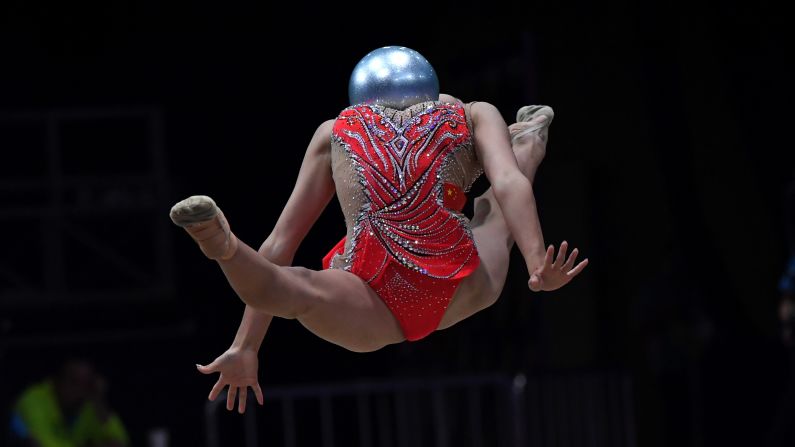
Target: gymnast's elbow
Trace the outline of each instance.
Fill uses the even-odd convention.
[[[510,170],[496,175],[494,179],[490,179],[493,190],[498,199],[500,198],[518,191],[524,190],[532,192],[532,185],[526,177],[517,170]]]

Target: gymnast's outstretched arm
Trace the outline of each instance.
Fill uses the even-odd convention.
[[[319,126],[309,144],[302,163],[295,186],[274,228],[257,252],[275,264],[285,266],[291,264],[298,248],[335,193],[335,186],[331,177],[330,154],[331,131],[335,120],[329,120]],[[209,400],[214,400],[226,385],[230,385],[227,402],[227,409],[232,410],[234,402],[234,394],[232,388],[242,388],[237,410],[242,413],[245,409],[246,396],[246,387],[252,387],[261,405],[263,403],[262,396],[257,377],[257,353],[272,319],[271,315],[255,309],[247,305],[241,323],[231,347],[208,366],[197,365],[199,371],[206,374],[221,372],[220,376],[209,396]]]
[[[529,286],[533,291],[546,290],[555,290],[566,284],[589,264],[587,259],[576,266],[572,265],[577,256],[566,258],[567,243],[562,244],[557,258],[554,260],[554,246],[550,245],[546,250],[531,183],[519,169],[513,152],[507,126],[499,112],[493,105],[479,101],[472,106],[472,114],[476,149],[487,177],[491,183],[493,191],[508,227],[525,260],[530,275]]]
[[[511,142],[507,126],[500,113],[493,105],[483,102],[478,102],[472,105],[472,114],[477,154],[481,161],[486,175],[492,186],[496,198],[505,216],[507,224],[525,260],[530,273],[543,264],[544,256],[544,241],[531,184],[518,168],[517,162],[512,150]]]
[[[334,120],[328,120],[320,125],[311,139],[303,160],[294,189],[272,231],[257,252],[275,264],[283,266],[291,265],[296,251],[335,193],[335,187],[330,172],[330,148],[331,136]],[[233,346],[258,349],[264,337],[271,320],[271,316],[247,306],[246,310]]]
[[[259,250],[262,255],[281,265],[290,265],[299,246],[332,198],[335,194],[335,187],[331,174],[331,134],[335,120],[328,120],[320,125],[313,136],[306,151],[294,188],[274,228]]]

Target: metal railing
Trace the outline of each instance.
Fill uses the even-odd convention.
[[[423,379],[410,379],[299,386],[264,390],[266,406],[249,405],[241,421],[237,414],[226,416],[219,415],[226,402],[224,394],[205,408],[207,447],[232,445],[259,446],[385,447],[512,446],[586,446],[635,447],[635,433],[630,379],[624,375],[603,373],[574,376],[537,377],[494,375]],[[236,425],[238,429],[227,430],[226,424]],[[231,441],[235,431],[242,439]],[[263,437],[258,427],[266,427]],[[255,402],[252,394],[248,402]]]

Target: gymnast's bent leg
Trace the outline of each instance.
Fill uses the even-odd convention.
[[[388,344],[404,341],[401,329],[389,310],[371,288],[354,274],[336,269],[315,271],[301,267],[284,267],[273,264],[240,240],[231,232],[224,216],[209,197],[195,196],[178,203],[172,210],[172,220],[184,228],[199,244],[204,254],[218,262],[233,289],[244,302],[254,308],[278,317],[297,320],[319,337],[353,351],[363,352],[376,350]]]
[[[510,254],[514,241],[491,187],[485,193],[475,199],[474,215],[471,224],[481,260],[481,266],[473,275],[462,282],[440,325],[440,329],[446,328],[494,304],[500,295],[507,276]],[[532,184],[537,170],[545,155],[548,136],[548,127],[554,115],[550,107],[531,106],[520,109],[516,122],[509,127],[512,138],[512,146],[519,168]],[[572,263],[576,258],[576,249],[572,254]]]

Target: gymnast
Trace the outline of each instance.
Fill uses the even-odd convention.
[[[264,400],[258,380],[257,353],[273,317],[295,319],[320,338],[355,352],[370,352],[391,344],[422,339],[436,330],[446,329],[495,303],[505,283],[511,247],[516,243],[525,261],[532,291],[553,291],[565,285],[588,265],[586,259],[575,265],[578,252],[563,241],[556,255],[554,246],[545,247],[532,188],[533,178],[544,156],[553,110],[545,106],[525,106],[517,112],[517,122],[508,127],[496,107],[485,102],[464,103],[451,96],[439,93],[438,80],[430,64],[419,53],[404,47],[384,47],[367,54],[354,69],[349,86],[351,106],[318,127],[308,146],[293,191],[270,235],[257,252],[236,237],[223,213],[209,196],[193,196],[176,204],[171,211],[171,221],[185,229],[208,258],[217,261],[233,289],[246,305],[241,324],[230,348],[208,365],[196,367],[204,374],[221,373],[208,398],[213,401],[228,384],[227,409],[244,412],[249,386],[261,406]],[[336,192],[345,220],[348,234],[323,258],[323,271],[291,266],[297,248]],[[461,213],[470,186],[483,172],[492,186],[475,201],[472,222]]]

